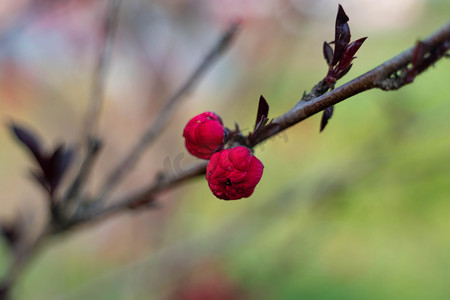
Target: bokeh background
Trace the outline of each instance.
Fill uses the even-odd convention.
[[[211,194],[204,179],[199,178],[160,196],[158,209],[123,214],[54,239],[39,253],[24,274],[14,292],[19,299],[190,299],[450,299],[450,289],[450,61],[444,59],[409,85],[396,92],[369,91],[337,105],[334,116],[325,131],[319,135],[320,116],[314,116],[254,149],[265,166],[264,175],[252,197],[239,201],[220,201]],[[292,107],[300,97],[326,74],[326,65],[322,56],[322,42],[333,40],[337,0],[127,0],[122,3],[119,27],[108,78],[100,128],[105,145],[89,186],[90,192],[96,192],[107,174],[157,115],[165,99],[180,86],[232,20],[242,20],[242,30],[232,46],[178,108],[170,125],[114,194],[123,195],[151,181],[158,171],[173,172],[195,160],[184,148],[181,135],[184,125],[192,116],[207,110],[218,112],[229,128],[236,122],[244,129],[253,126],[259,96],[263,93],[270,105],[270,116],[276,117]],[[3,125],[13,120],[35,129],[50,147],[60,141],[78,144],[87,107],[94,68],[101,39],[101,24],[107,5],[106,0],[1,0],[0,5],[0,118]],[[351,71],[340,84],[361,74],[402,51],[449,21],[450,0],[341,0],[348,15],[353,39],[368,36]],[[32,165],[27,153],[14,142],[4,125],[0,126],[0,219],[9,220],[20,214],[38,229],[46,219],[44,194],[29,178],[26,171]],[[0,269],[3,274],[9,257],[6,247],[1,246]]]

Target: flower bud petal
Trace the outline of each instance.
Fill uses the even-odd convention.
[[[195,156],[204,159],[209,159],[214,152],[223,148],[224,143],[224,128],[221,119],[215,114],[211,112],[205,112],[191,119],[187,124],[183,132],[183,137],[185,137],[185,144],[188,151]]]
[[[220,199],[229,200],[235,200],[251,196],[256,186],[259,182],[262,176],[264,167],[260,160],[253,156],[248,148],[242,146],[238,146],[234,148],[222,150],[213,154],[207,167],[206,179],[213,194]]]

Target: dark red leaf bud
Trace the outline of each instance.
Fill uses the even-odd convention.
[[[44,163],[44,154],[42,153],[41,144],[40,140],[34,132],[22,126],[16,125],[18,124],[11,123],[10,128],[11,131],[21,143],[23,143],[33,155],[38,163],[43,167]]]
[[[332,64],[333,56],[334,53],[332,47],[326,42],[324,42],[323,45],[323,55],[328,65]]]
[[[334,56],[331,65],[336,65],[341,58],[346,47],[350,41],[351,36],[349,27],[347,23],[349,19],[341,5],[339,5],[338,12],[336,19],[335,28],[335,47]]]
[[[255,130],[257,129],[258,125],[260,122],[268,117],[269,109],[269,105],[263,96],[261,94],[259,101],[259,102],[256,121],[255,126]]]
[[[344,70],[348,68],[352,61],[355,57],[354,56],[366,39],[368,37],[364,37],[350,43],[345,49],[341,59],[340,58],[339,64],[339,68],[340,70]]]

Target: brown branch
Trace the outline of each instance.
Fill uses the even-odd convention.
[[[156,194],[170,189],[188,180],[205,174],[207,162],[203,161],[193,164],[177,173],[170,176],[160,176],[154,180],[151,184],[132,194],[117,200],[109,206],[105,207],[96,207],[92,210],[88,210],[72,220],[66,228],[70,228],[74,226],[94,221],[96,222],[100,220],[123,211],[134,207],[135,206],[139,207],[143,203],[146,205],[150,205],[154,203]]]
[[[11,298],[11,290],[13,286],[14,286],[23,270],[32,258],[37,254],[39,249],[43,244],[44,240],[49,236],[50,230],[44,229],[41,233],[34,237],[30,240],[23,241],[18,248],[14,250],[11,260],[5,273],[5,277],[0,281],[0,299],[6,300]]]
[[[336,104],[357,94],[370,89],[376,88],[385,89],[384,84],[385,80],[393,79],[391,76],[397,72],[402,70],[411,63],[414,50],[414,46],[368,72],[332,91],[309,101],[300,101],[290,110],[273,121],[279,125],[276,131],[271,131],[269,135],[261,136],[255,144],[260,143],[274,135],[307,118],[323,110],[329,106]],[[158,178],[141,191],[135,192],[116,201],[111,206],[103,207],[94,207],[94,209],[85,212],[74,219],[64,230],[71,228],[76,225],[87,223],[113,215],[121,211],[127,210],[133,205],[138,204],[144,200],[150,202],[154,201],[154,196],[161,191],[167,190],[189,179],[205,174],[207,162],[202,162],[171,176]],[[450,22],[422,42],[432,47],[450,42]],[[403,82],[397,87],[399,88],[408,82]]]
[[[83,130],[81,141],[81,146],[86,146],[84,157],[80,167],[62,200],[60,206],[68,206],[69,202],[78,205],[81,196],[80,196],[94,164],[93,163],[99,152],[101,144],[101,140],[97,138],[95,134],[102,102],[103,102],[105,85],[107,74],[110,64],[113,45],[118,25],[119,10],[121,4],[121,0],[109,0],[108,7],[105,16],[103,28],[104,39],[100,49],[96,67],[95,67],[90,95],[90,99],[86,119],[85,126]]]
[[[308,101],[300,101],[289,111],[274,120],[279,126],[276,131],[271,131],[269,135],[259,137],[256,143],[257,144],[315,114],[331,106],[362,92],[375,88],[386,90],[398,89],[407,84],[403,77],[397,77],[396,74],[404,70],[412,62],[415,45],[375,68],[343,85],[323,95]],[[450,22],[444,26],[422,42],[431,48],[436,48],[442,45],[450,46]],[[397,84],[390,84],[387,89],[386,82],[394,82]]]
[[[108,196],[113,189],[125,176],[136,163],[143,153],[162,131],[171,119],[176,107],[196,84],[199,80],[227,48],[238,31],[239,27],[239,23],[233,23],[223,34],[219,40],[212,49],[205,57],[201,63],[188,78],[184,84],[171,96],[167,99],[156,120],[150,124],[148,128],[143,134],[137,143],[126,156],[113,170],[110,174],[96,200],[100,201]]]
[[[260,136],[254,145],[258,144],[309,117],[319,112],[332,105],[336,104],[357,94],[370,89],[377,88],[385,90],[384,86],[384,82],[389,79],[396,80],[391,76],[411,64],[415,47],[412,47],[366,73],[343,85],[323,95],[308,101],[300,101],[290,110],[281,116],[275,119],[273,122],[279,124],[277,130],[271,131],[267,136]],[[81,223],[91,221],[97,217],[103,218],[129,208],[131,205],[139,203],[144,198],[152,198],[159,192],[169,189],[179,183],[206,173],[206,163],[202,163],[184,171],[167,178],[160,182],[156,181],[151,183],[148,187],[139,192],[127,196],[122,199],[117,201],[111,207],[100,208],[96,211],[90,212],[85,216],[73,223],[77,225]],[[433,48],[450,42],[450,22],[422,42]],[[399,82],[398,88],[408,83],[406,82]]]
[[[96,159],[101,148],[102,144],[100,140],[93,137],[88,139],[87,151],[85,157],[77,174],[70,186],[68,187],[67,191],[63,197],[61,203],[63,205],[70,205],[67,203],[72,202],[76,204],[80,202],[80,198],[84,187],[90,173],[94,165],[95,159]]]
[[[88,111],[84,131],[84,138],[82,139],[88,141],[90,136],[94,136],[97,128],[98,119],[100,112],[104,96],[105,83],[110,64],[111,54],[118,25],[118,17],[121,0],[110,0],[108,6],[103,29],[104,39],[99,52],[99,56],[95,70],[91,90]]]

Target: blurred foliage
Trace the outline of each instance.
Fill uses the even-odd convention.
[[[39,254],[20,282],[16,292],[19,299],[440,299],[450,298],[450,289],[446,279],[450,278],[450,140],[449,136],[450,118],[449,60],[444,60],[417,78],[414,83],[396,92],[369,91],[337,105],[334,116],[323,133],[319,134],[319,115],[307,120],[257,147],[255,153],[265,166],[264,175],[253,196],[240,201],[219,201],[211,195],[205,180],[199,179],[161,196],[161,209],[124,215],[54,240]],[[250,128],[254,123],[259,95],[263,93],[270,105],[270,116],[274,117],[287,110],[326,73],[327,67],[322,57],[322,42],[333,40],[336,1],[280,1],[276,11],[264,10],[268,3],[239,6],[244,23],[243,30],[232,48],[179,108],[172,124],[117,193],[121,194],[151,180],[165,158],[172,162],[181,154],[183,164],[193,160],[184,149],[181,134],[184,124],[194,115],[206,110],[218,112],[228,127],[238,122],[241,128]],[[218,1],[137,1],[124,1],[102,122],[105,146],[91,186],[94,191],[106,173],[158,112],[164,98],[180,85],[233,14],[233,8]],[[86,105],[99,36],[99,25],[105,1],[70,1],[31,21],[23,29],[10,31],[15,18],[1,28],[12,36],[0,44],[0,104],[2,123],[13,117],[33,126],[53,145],[62,140],[76,142]],[[353,39],[370,36],[360,50],[352,69],[340,84],[357,76],[404,50],[448,21],[450,6],[448,1],[397,1],[415,8],[414,17],[396,15],[397,25],[381,26],[383,18],[368,10],[357,10],[351,1],[340,1],[349,16]],[[3,218],[11,217],[15,211],[38,208],[43,205],[41,192],[23,176],[29,163],[27,155],[19,151],[4,128],[0,130],[0,170]],[[9,8],[19,19],[24,8]],[[8,256],[2,249],[0,266],[4,266]]]

